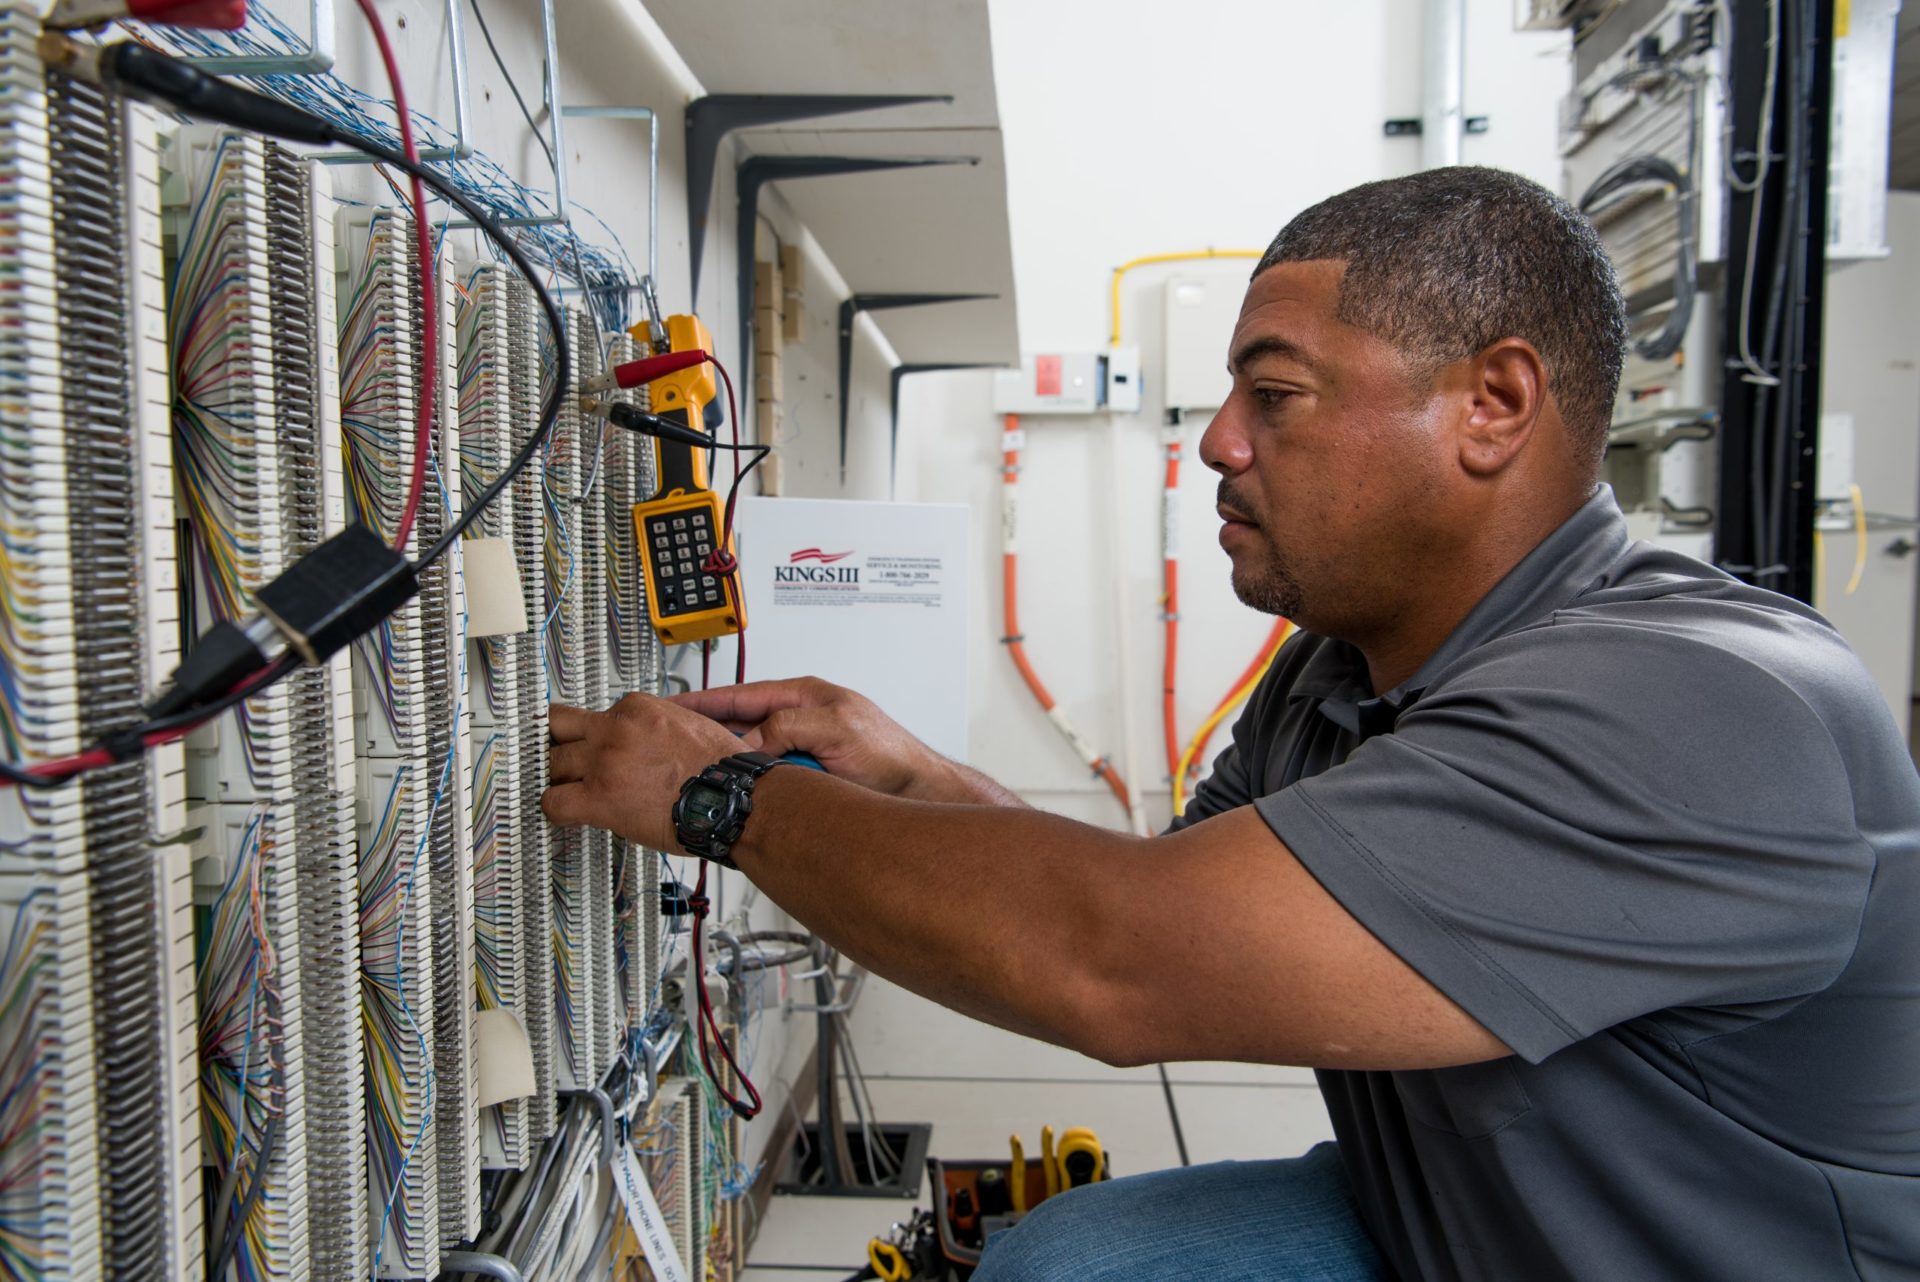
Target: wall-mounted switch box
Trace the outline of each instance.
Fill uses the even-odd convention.
[[[1107,408],[1114,413],[1135,413],[1141,409],[1143,397],[1142,384],[1141,357],[1139,347],[1111,347],[1104,357],[1106,378],[1105,392]]]

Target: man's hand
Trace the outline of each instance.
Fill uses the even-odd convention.
[[[812,754],[830,774],[880,792],[909,798],[944,799],[954,767],[859,694],[813,677],[730,686],[675,696],[671,701],[743,734],[742,747],[776,756],[796,750]]]
[[[626,839],[662,851],[679,851],[671,811],[686,780],[715,762],[743,750],[741,741],[710,719],[653,696],[630,693],[604,713],[555,704],[550,711],[550,785],[541,806],[549,821],[560,826],[584,825],[606,829]]]

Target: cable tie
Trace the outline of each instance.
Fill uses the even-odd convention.
[[[1024,634],[1005,635],[999,639],[1001,644],[1006,645],[1012,645],[1021,644],[1024,640]]]

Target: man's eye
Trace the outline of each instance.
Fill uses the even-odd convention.
[[[1291,391],[1273,388],[1255,388],[1253,394],[1262,407],[1268,409],[1277,409],[1298,394]]]

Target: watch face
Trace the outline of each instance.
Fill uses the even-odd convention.
[[[702,783],[696,783],[687,790],[682,803],[682,817],[691,825],[703,830],[711,830],[726,816],[730,808],[728,794],[722,789]]]

